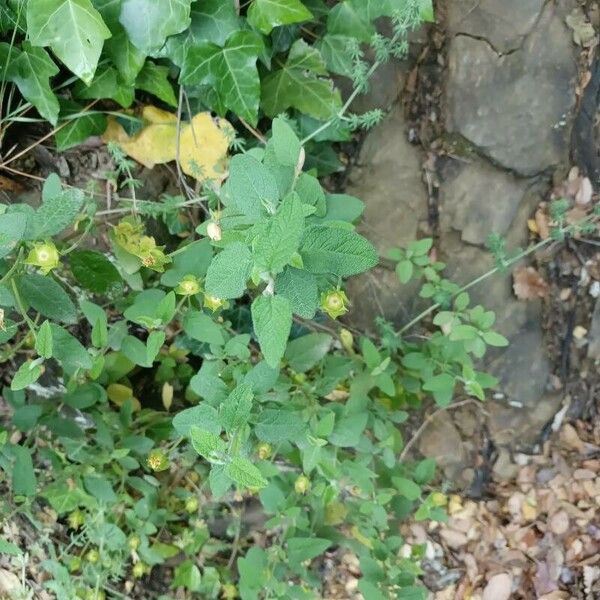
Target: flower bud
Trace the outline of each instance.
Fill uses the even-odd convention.
[[[309,478],[305,475],[300,475],[296,480],[294,484],[294,488],[297,494],[306,494],[310,490],[311,484]]]
[[[167,457],[161,449],[155,449],[150,452],[146,460],[147,465],[152,471],[159,472],[168,469],[169,465],[169,461]]]
[[[197,277],[193,275],[189,274],[183,277],[175,289],[175,293],[180,295],[189,296],[197,294],[200,290],[200,283]]]
[[[207,225],[207,234],[209,238],[213,241],[220,241],[222,238],[222,232],[221,228],[219,224],[213,221]]]
[[[84,522],[84,517],[83,513],[79,510],[75,510],[69,514],[68,519],[69,527],[76,530],[82,526]]]
[[[320,308],[332,318],[335,319],[348,311],[347,304],[349,301],[344,291],[339,289],[332,289],[326,292],[323,292],[321,296]]]
[[[226,306],[226,301],[220,298],[206,294],[205,293],[203,305],[207,308],[213,312],[221,308]]]
[[[339,333],[340,339],[344,350],[350,354],[354,354],[354,347],[353,349],[354,339],[352,334],[348,329],[342,328]]]
[[[141,541],[140,537],[139,536],[134,534],[135,535],[130,536],[128,543],[129,548],[133,551],[137,550],[140,545]]]
[[[238,597],[237,589],[236,586],[230,583],[222,584],[221,591],[221,597],[225,600],[233,600]]]
[[[53,242],[49,241],[48,242],[36,243],[24,263],[39,267],[42,273],[46,274],[59,265],[59,254]]]
[[[198,498],[195,496],[191,496],[186,500],[185,504],[185,508],[186,512],[192,514],[197,512],[199,507]]]
[[[258,457],[262,460],[267,460],[272,454],[272,446],[268,443],[264,442],[259,444],[256,449]]]
[[[99,553],[97,549],[90,549],[85,555],[85,560],[90,563],[94,564],[98,562],[100,558],[100,557]]]
[[[148,571],[148,566],[144,563],[140,561],[141,562],[138,562],[133,566],[132,573],[135,578],[138,579],[142,578]]]

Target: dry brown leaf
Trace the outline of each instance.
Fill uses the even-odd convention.
[[[591,182],[588,177],[583,177],[580,182],[580,186],[575,196],[575,200],[577,204],[584,205],[588,205],[591,201],[593,194],[593,190]]]
[[[532,267],[518,267],[513,272],[513,289],[516,296],[522,300],[530,300],[545,297],[548,291],[548,285],[541,275]]]
[[[177,150],[177,115],[149,105],[143,107],[141,116],[147,124],[131,137],[114,118],[109,118],[107,128],[102,137],[103,142],[116,142],[127,155],[149,168],[178,159],[183,172],[199,180],[222,180],[226,174],[225,168],[231,128],[230,124],[224,119],[213,119],[210,113],[205,112],[195,115],[190,123],[182,124],[179,133],[179,157]]]
[[[535,212],[535,216],[534,218],[538,235],[542,239],[548,239],[550,236],[550,227],[547,214],[541,209],[539,209]]]
[[[19,578],[17,575],[5,569],[0,569],[0,594],[2,595],[7,594],[9,598],[15,596],[21,590],[21,586]]]
[[[483,591],[483,600],[509,600],[512,589],[512,577],[507,573],[501,573],[491,577]]]

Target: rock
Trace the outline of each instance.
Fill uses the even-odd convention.
[[[483,600],[509,600],[512,590],[512,576],[506,573],[501,573],[491,577],[483,591]]]
[[[482,245],[491,233],[505,235],[514,219],[526,191],[530,184],[527,180],[519,179],[508,173],[481,161],[466,162],[449,160],[441,168],[442,184],[439,197],[440,225],[442,231],[460,230],[462,241],[472,244]]]
[[[447,100],[447,130],[462,135],[495,162],[522,175],[531,176],[567,159],[570,133],[570,114],[575,102],[575,83],[577,76],[575,52],[570,33],[552,3],[547,3],[538,21],[519,49],[505,56],[499,55],[486,40],[457,35],[451,38],[448,59]],[[516,22],[511,13],[507,11],[512,23]]]
[[[590,328],[588,335],[588,346],[587,357],[593,360],[600,360],[600,299],[597,299],[595,305]]]
[[[418,446],[419,450],[424,456],[435,459],[438,464],[444,471],[447,478],[454,479],[467,467],[467,452],[458,430],[447,415],[440,414],[429,423],[419,438]]]
[[[360,228],[382,255],[390,248],[406,245],[416,239],[420,226],[427,222],[427,196],[421,178],[421,156],[418,149],[407,141],[406,126],[401,105],[396,104],[386,118],[369,133],[362,148],[358,167],[353,170],[347,192],[360,198],[365,202],[366,208]],[[373,331],[374,316],[381,315],[398,324],[412,314],[416,293],[408,286],[401,286],[394,272],[388,269],[379,268],[349,281],[348,289],[352,303],[349,319],[357,328]]]
[[[544,4],[544,0],[505,0],[501,2],[494,0],[451,0],[448,4],[447,22],[449,31],[455,34],[464,34],[472,37],[485,39],[498,54],[505,54],[518,48],[523,42],[525,37],[534,26]]]

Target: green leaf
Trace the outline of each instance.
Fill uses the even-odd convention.
[[[359,442],[361,436],[367,425],[368,415],[366,412],[362,412],[345,416],[336,421],[334,429],[328,440],[334,445],[340,447],[355,447]]]
[[[368,270],[376,265],[378,261],[378,256],[376,250],[370,242],[354,231],[333,227],[315,225],[306,229],[300,247],[300,253],[302,257],[305,269],[312,273],[323,274],[332,274],[344,277],[357,274]]]
[[[312,368],[326,355],[330,348],[333,339],[330,335],[323,333],[310,333],[289,342],[284,355],[289,364],[290,368],[299,373],[304,373]]]
[[[262,475],[258,468],[247,459],[240,456],[235,456],[225,469],[226,474],[236,483],[241,487],[250,488],[262,488],[269,484]]]
[[[275,281],[275,293],[289,300],[293,312],[302,318],[311,319],[314,317],[318,304],[318,290],[316,276],[303,270],[290,267],[286,267],[284,271],[278,275]]]
[[[132,103],[134,99],[134,88],[133,83],[125,83],[122,79],[118,71],[112,66],[103,66],[97,72],[92,82],[87,86],[81,82],[77,84],[73,87],[73,95],[78,99],[99,99],[108,98],[112,99],[118,103],[124,108],[128,108]]]
[[[136,89],[140,89],[152,94],[170,106],[177,107],[178,102],[174,92],[173,87],[169,79],[169,68],[164,66],[160,66],[150,61],[146,61],[144,66],[138,75],[135,84]]]
[[[392,479],[395,486],[399,493],[405,497],[409,500],[414,501],[420,497],[421,493],[421,489],[419,485],[413,481],[409,479],[400,477],[393,477]]]
[[[24,389],[36,381],[42,375],[42,366],[37,360],[33,361],[29,360],[21,364],[21,365],[13,377],[11,384],[11,390],[16,391]]]
[[[222,327],[217,324],[210,316],[200,311],[191,310],[186,313],[183,320],[183,326],[185,333],[194,339],[203,342],[211,344],[223,345],[225,341],[223,336]]]
[[[238,429],[247,423],[251,411],[254,394],[251,386],[247,384],[240,384],[232,391],[224,402],[221,408],[221,417],[223,425],[228,432]]]
[[[420,16],[423,21],[428,22],[434,22],[435,18],[433,4],[432,0],[419,0],[420,12]]]
[[[184,31],[190,25],[190,10],[191,0],[123,0],[119,20],[125,29],[133,45],[145,54],[150,54],[159,50],[165,42],[167,37]]]
[[[205,403],[200,404],[180,412],[173,418],[173,426],[180,436],[188,436],[193,425],[194,426],[213,434],[216,435],[220,434],[221,428],[217,411],[215,408]]]
[[[419,462],[416,467],[414,473],[415,482],[421,485],[424,485],[430,482],[434,478],[436,470],[436,463],[435,459],[431,458],[427,458]]]
[[[83,345],[78,340],[62,327],[51,323],[50,327],[52,335],[53,347],[53,357],[60,362],[64,367],[71,368],[91,369],[93,365],[92,358]]]
[[[88,84],[92,81],[101,51],[104,40],[110,37],[111,33],[104,23],[100,14],[89,0],[29,0],[27,4],[27,32],[32,46],[50,46],[57,57],[76,75]]]
[[[23,551],[16,545],[3,539],[0,539],[0,554],[4,554],[8,555],[19,556],[23,554]]]
[[[364,203],[359,199],[346,194],[328,194],[326,197],[326,213],[322,220],[323,222],[330,221],[345,221],[351,223],[355,222],[362,214],[364,210]]]
[[[122,288],[122,280],[120,275],[113,263],[108,260],[104,254],[89,250],[81,250],[72,252],[69,257],[72,272],[77,282],[86,289],[96,294],[101,294],[117,292]]]
[[[16,213],[0,214],[0,259],[10,253],[18,242],[24,237],[28,220],[26,213]]]
[[[225,249],[215,256],[210,265],[206,276],[205,287],[206,291],[209,295],[224,299],[240,298],[244,293],[250,273],[252,258],[250,251],[245,245],[239,242],[234,242],[226,247]]]
[[[178,253],[173,256],[173,260],[169,269],[162,274],[161,279],[161,284],[171,287],[176,287],[185,275],[193,275],[199,278],[204,278],[213,257],[213,250],[209,238],[188,244],[182,248],[178,249]]]
[[[192,426],[189,432],[191,439],[192,445],[197,452],[207,460],[212,460],[227,452],[227,444],[216,434],[201,429],[196,426]]]
[[[243,214],[253,219],[257,219],[275,210],[279,199],[279,192],[275,178],[266,167],[249,154],[237,154],[231,160],[229,166],[229,176],[227,184],[227,189],[230,204]]]
[[[352,58],[352,54],[348,51],[351,45],[355,43],[355,38],[345,35],[338,35],[327,33],[322,39],[317,42],[316,46],[319,50],[329,71],[347,77],[352,77],[354,67]]]
[[[492,331],[483,332],[482,337],[486,344],[497,347],[504,347],[509,345],[509,340],[500,334],[496,332]]]
[[[100,501],[102,502],[114,504],[118,499],[108,479],[101,476],[91,475],[89,476],[84,476],[83,480],[86,489],[89,493]]]
[[[265,113],[272,118],[291,107],[316,118],[325,120],[332,117],[341,107],[341,100],[339,92],[335,90],[331,80],[319,77],[327,74],[326,67],[318,50],[300,39],[293,44],[286,62],[281,69],[272,72],[263,79],[262,86],[262,102]]]
[[[312,19],[313,15],[299,0],[253,0],[247,15],[248,22],[265,34],[269,34],[274,27],[279,26],[302,22]]]
[[[255,264],[261,273],[266,272],[272,275],[279,274],[290,261],[298,249],[304,228],[304,215],[303,206],[297,193],[293,192],[284,198],[276,214],[266,222],[257,226],[257,234],[253,246],[253,256]]]
[[[191,20],[189,32],[195,41],[201,41],[206,40],[222,47],[230,35],[240,29],[240,18],[236,11],[234,2],[223,2],[223,0],[203,0],[199,2],[192,3]]]
[[[40,327],[36,336],[35,349],[40,357],[48,359],[52,357],[53,353],[53,343],[52,332],[50,323],[47,319]]]
[[[272,121],[272,139],[276,158],[279,163],[285,166],[297,167],[298,161],[301,150],[301,146],[300,141],[291,127],[283,118],[278,117]]]
[[[52,173],[44,184],[42,205],[38,208],[30,222],[27,234],[30,239],[43,240],[56,235],[69,226],[73,224],[83,204],[84,198],[82,190],[72,188],[68,189],[61,189],[59,177]]]
[[[277,444],[286,441],[294,441],[300,437],[304,432],[306,427],[301,415],[297,412],[293,412],[281,409],[265,409],[260,414],[255,429],[255,434],[260,440]]]
[[[405,284],[410,280],[413,274],[414,269],[413,264],[410,260],[404,260],[399,262],[396,266],[396,273],[401,283]]]
[[[57,151],[63,151],[76,146],[82,143],[90,137],[101,134],[106,130],[107,122],[106,116],[102,114],[90,112],[84,112],[82,116],[61,120],[60,127],[54,134]],[[71,115],[78,114],[83,111],[83,107],[74,102],[61,100],[61,118]]]
[[[10,447],[15,458],[12,474],[12,490],[14,495],[33,496],[36,490],[37,482],[29,449],[18,445]]]
[[[200,86],[205,85],[215,90],[222,104],[227,108],[254,125],[257,123],[260,92],[260,84],[256,62],[264,47],[262,39],[251,31],[236,31],[227,40],[223,48],[211,42],[201,42],[192,44],[185,55],[180,77],[180,82],[186,85]]]
[[[332,545],[331,541],[327,539],[315,537],[309,537],[307,538],[290,538],[287,543],[288,558],[292,566],[297,566],[304,561],[310,560],[322,554]]]
[[[286,298],[279,296],[269,296],[261,295],[254,300],[251,307],[253,326],[262,352],[267,363],[272,367],[276,367],[283,356],[291,328],[292,322],[292,312],[290,303]]]
[[[6,78],[16,84],[24,98],[34,105],[42,117],[48,120],[51,124],[56,125],[59,112],[59,105],[58,100],[51,88],[49,79],[60,72],[58,68],[44,49],[34,47],[28,42],[23,42],[21,52],[14,48],[6,73]]]
[[[26,274],[17,279],[17,286],[22,297],[25,302],[41,314],[49,319],[62,322],[69,324],[73,324],[77,322],[77,310],[70,298],[60,285],[50,277],[37,274]]]
[[[329,13],[327,20],[327,27],[328,33],[348,36],[361,42],[368,43],[376,31],[374,26],[371,22],[370,17],[381,16],[376,14],[372,15],[369,14],[368,3],[364,0],[345,0],[332,8]]]

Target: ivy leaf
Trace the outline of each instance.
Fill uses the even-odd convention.
[[[260,92],[260,83],[256,63],[259,55],[264,49],[262,39],[251,31],[237,31],[230,36],[223,47],[210,42],[195,43],[188,48],[182,67],[180,78],[181,84],[197,86],[206,85],[215,90],[222,104],[227,108],[254,125],[257,123]]]
[[[255,263],[259,270],[273,274],[279,273],[290,261],[298,249],[304,228],[304,217],[303,206],[298,195],[292,191],[282,202],[276,214],[265,223],[258,227],[258,234],[254,242],[253,254]]]
[[[164,44],[167,37],[184,31],[190,25],[190,10],[191,0],[123,0],[119,19],[134,46],[146,54],[150,54],[160,49]]]
[[[221,417],[223,425],[228,432],[238,429],[247,423],[252,408],[253,394],[253,388],[248,384],[240,384],[232,391],[224,402],[221,408]]]
[[[242,297],[246,289],[246,283],[250,275],[251,261],[252,257],[249,249],[243,243],[235,242],[228,246],[213,259],[208,269],[205,284],[206,292],[212,296],[223,299],[230,299]]]
[[[247,459],[239,456],[232,458],[232,462],[228,464],[225,469],[225,473],[236,483],[241,487],[252,488],[261,488],[265,487],[269,484],[262,475],[258,468]]]
[[[192,3],[191,22],[189,30],[190,36],[196,41],[200,41],[205,40],[223,46],[230,35],[234,32],[240,30],[240,18],[235,9],[235,3],[221,0],[203,0]]]
[[[243,214],[255,220],[260,218],[270,212],[274,212],[279,198],[279,192],[276,180],[269,170],[255,158],[248,154],[238,154],[232,158],[229,167],[229,177],[227,183],[227,187],[230,203]]]
[[[362,236],[355,232],[350,230],[319,225],[315,225],[306,229],[300,247],[300,251],[305,269],[312,273],[321,274],[329,273],[343,277],[357,274],[368,270],[376,265],[378,261],[378,255],[372,244]]]
[[[51,278],[37,274],[26,274],[17,279],[17,285],[23,300],[41,314],[49,319],[63,322],[69,324],[73,324],[77,322],[77,309],[67,294],[58,283]]]
[[[112,33],[112,37],[106,40],[104,44],[104,52],[110,59],[119,72],[124,82],[130,84],[134,82],[136,77],[144,65],[146,54],[134,46],[129,39],[126,31],[119,21],[121,9],[121,0],[94,0],[94,4],[101,14],[104,21]]]
[[[167,104],[176,107],[178,103],[171,83],[168,78],[169,72],[169,68],[164,66],[160,66],[150,61],[147,61],[137,77],[135,84],[136,89],[140,89],[152,94]]]
[[[22,42],[22,53],[13,47],[11,58],[7,68],[6,78],[16,84],[24,98],[34,105],[42,117],[48,120],[51,124],[56,125],[59,112],[59,105],[57,97],[51,89],[49,79],[60,72],[58,68],[44,49],[34,47],[28,42]]]
[[[329,71],[347,77],[352,77],[353,67],[352,55],[348,52],[348,48],[353,44],[355,39],[349,36],[332,34],[328,33],[322,39],[317,42],[316,46],[319,50]]]
[[[289,301],[281,296],[269,296],[261,295],[254,300],[251,307],[253,325],[261,350],[268,365],[276,368],[284,354],[292,323],[292,310]]]
[[[92,81],[103,45],[103,41],[111,36],[111,32],[106,26],[100,14],[89,0],[30,0],[27,4],[27,32],[32,46],[50,46],[57,57],[78,77],[88,84]]]
[[[298,0],[254,0],[248,10],[247,17],[249,23],[260,31],[265,34],[269,34],[274,27],[307,21],[313,18],[312,13]]]
[[[114,67],[109,66],[100,68],[89,86],[82,83],[76,84],[73,89],[74,96],[79,99],[98,99],[109,98],[120,104],[124,108],[128,108],[132,103],[134,99],[134,87],[132,83],[125,83],[118,72]]]
[[[370,10],[370,2],[363,0],[345,0],[332,8],[329,13],[327,20],[327,29],[329,33],[348,36],[361,42],[368,43],[375,33],[375,28],[371,21],[371,19],[382,15],[374,13]],[[387,3],[378,2],[379,5]]]
[[[318,289],[316,277],[312,274],[306,271],[292,267],[287,267],[284,271],[278,275],[275,281],[275,293],[288,299],[294,313],[303,318],[310,319],[314,317],[318,304]]]
[[[282,68],[267,75],[262,81],[262,102],[265,113],[272,118],[290,108],[294,108],[313,117],[324,120],[333,116],[341,107],[341,100],[339,92],[335,90],[331,80],[318,77],[327,74],[326,67],[318,50],[300,39],[295,42],[290,51],[286,62]]]
[[[66,100],[61,100],[61,117],[68,117],[79,113],[84,113],[80,116],[69,118],[66,124],[61,120],[61,127],[55,133],[55,142],[58,151],[64,151],[80,144],[92,136],[99,135],[106,131],[107,121],[106,116],[102,114],[90,112],[83,112],[83,107],[74,102]]]

